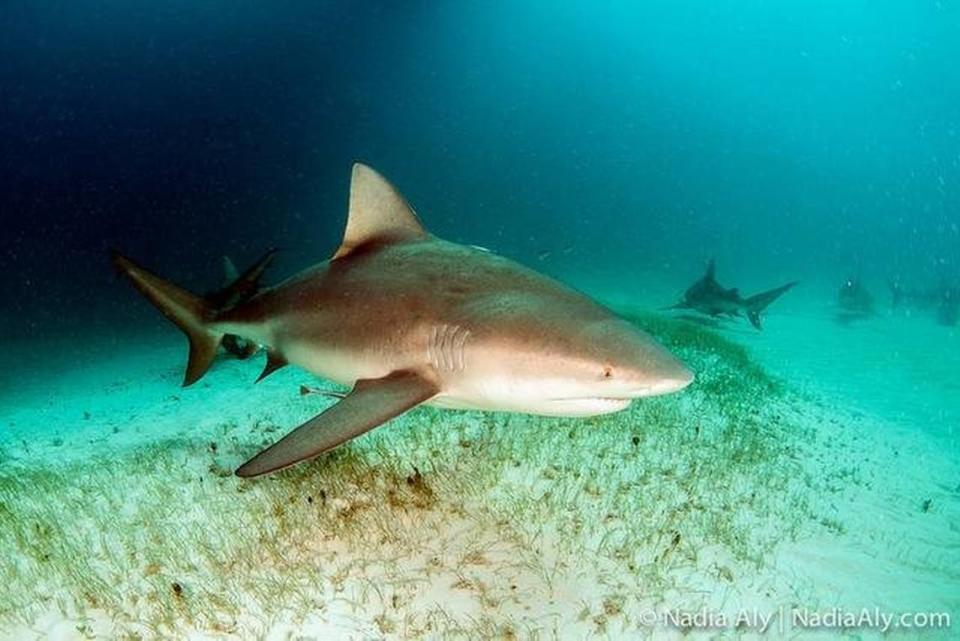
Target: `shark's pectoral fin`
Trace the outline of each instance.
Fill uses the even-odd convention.
[[[440,391],[435,383],[417,372],[409,371],[398,371],[379,379],[369,379],[358,381],[351,392],[342,400],[303,424],[271,446],[241,466],[235,473],[241,477],[252,477],[275,471],[314,457],[370,430],[435,396]]]

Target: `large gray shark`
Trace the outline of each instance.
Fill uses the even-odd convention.
[[[726,289],[717,282],[715,275],[715,261],[711,260],[704,275],[685,291],[682,300],[666,309],[691,309],[710,316],[740,316],[743,312],[756,329],[762,329],[760,315],[767,306],[798,283],[791,282],[780,287],[745,298],[741,296],[737,288]]]
[[[238,476],[250,477],[276,471],[329,450],[424,402],[444,408],[468,408],[563,416],[591,416],[623,410],[636,398],[679,391],[693,380],[692,372],[648,335],[585,296],[553,280],[488,251],[441,240],[427,233],[406,201],[382,176],[363,164],[353,166],[346,232],[334,257],[231,307],[216,310],[206,301],[162,279],[115,252],[113,261],[138,289],[189,337],[190,351],[184,386],[195,382],[209,369],[222,337],[229,334],[251,340],[267,349],[268,359],[262,377],[287,364],[295,364],[319,376],[353,388],[342,399],[239,467]]]

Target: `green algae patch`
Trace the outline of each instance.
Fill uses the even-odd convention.
[[[512,638],[615,629],[645,635],[629,614],[652,604],[693,602],[723,592],[733,581],[759,573],[774,546],[822,525],[810,502],[812,480],[797,465],[811,428],[791,417],[789,391],[750,359],[745,349],[694,323],[636,315],[633,320],[684,359],[697,374],[696,382],[681,394],[641,400],[619,414],[585,419],[562,419],[420,408],[318,460],[251,482],[225,473],[279,434],[271,421],[252,421],[250,430],[227,424],[193,439],[165,442],[69,465],[0,466],[0,546],[12,561],[0,570],[0,626],[27,625],[46,611],[104,626],[110,636],[181,636],[192,630],[247,639],[287,625],[329,634],[346,628],[396,639],[440,634],[445,638]]]

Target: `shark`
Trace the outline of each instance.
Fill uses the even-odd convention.
[[[892,297],[892,309],[903,308],[923,310],[935,308],[938,322],[945,326],[955,326],[960,318],[960,288],[950,284],[949,280],[944,277],[939,288],[935,289],[910,289],[903,286],[899,281],[891,279],[888,283]]]
[[[874,315],[874,302],[873,297],[858,274],[847,278],[843,281],[838,291],[837,302],[836,320],[843,325],[854,321],[868,318]]]
[[[389,181],[364,163],[352,167],[347,218],[343,239],[333,256],[276,285],[219,307],[164,279],[114,250],[111,257],[115,268],[189,338],[189,354],[183,385],[192,385],[209,370],[222,339],[231,334],[264,348],[268,359],[258,380],[289,364],[351,389],[333,404],[242,464],[235,474],[247,478],[275,472],[325,453],[420,405],[572,417],[601,415],[626,409],[634,399],[676,392],[688,386],[695,376],[684,363],[639,328],[577,290],[488,250],[443,240],[429,233],[405,198]]]
[[[796,285],[797,281],[791,282],[776,288],[745,298],[741,296],[737,288],[727,289],[720,285],[716,279],[715,260],[710,259],[705,274],[688,288],[680,301],[665,309],[690,309],[714,317],[723,316],[738,317],[744,314],[756,329],[761,330],[761,314],[770,304]]]

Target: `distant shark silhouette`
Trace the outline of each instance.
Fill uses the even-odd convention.
[[[942,302],[944,291],[946,287],[942,285],[938,288],[922,289],[912,289],[905,286],[897,279],[891,279],[887,281],[891,296],[891,308],[895,309],[905,307],[916,309],[932,309]]]
[[[762,329],[760,315],[771,303],[798,283],[795,281],[774,289],[746,298],[741,297],[738,288],[726,289],[719,284],[715,277],[715,260],[710,260],[705,274],[685,291],[682,300],[666,309],[690,309],[713,317],[722,316],[739,317],[743,311],[755,329]]]
[[[891,292],[893,309],[904,307],[921,310],[936,308],[937,319],[940,324],[947,326],[956,326],[960,317],[960,288],[951,285],[947,279],[943,279],[939,288],[935,289],[910,289],[901,285],[899,281],[891,279],[888,283]]]
[[[836,320],[843,325],[851,322],[868,318],[874,315],[874,303],[873,298],[859,276],[855,275],[847,278],[843,281],[838,291]]]
[[[208,370],[223,335],[232,334],[265,346],[269,356],[261,378],[290,362],[318,375],[353,388],[341,401],[309,420],[238,468],[238,476],[251,477],[279,470],[329,450],[424,402],[441,407],[498,410],[558,416],[590,416],[623,410],[635,398],[679,391],[693,380],[692,372],[648,335],[585,296],[549,278],[492,253],[438,239],[426,232],[405,200],[383,177],[365,165],[355,164],[352,173],[348,219],[343,241],[331,260],[314,266],[278,285],[221,310],[114,253],[114,264],[137,288],[190,338],[190,352],[184,385],[194,383]]]

